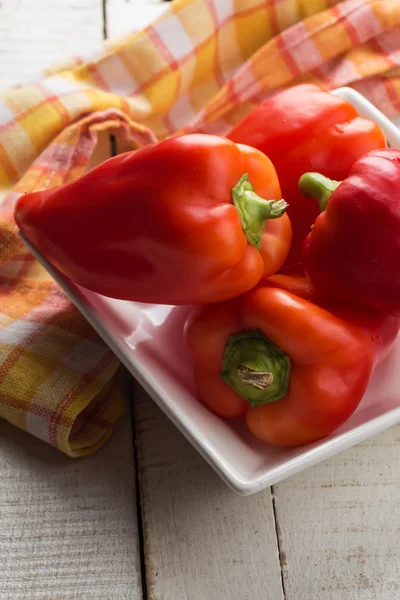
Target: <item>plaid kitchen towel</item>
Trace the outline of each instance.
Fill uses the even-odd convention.
[[[182,132],[199,131],[223,135],[256,104],[278,90],[304,81],[314,82],[327,89],[350,84],[391,117],[400,112],[400,0],[174,0],[166,13],[145,30],[128,35],[116,42],[106,42],[103,53],[87,62],[77,57],[46,72],[41,80],[28,86],[16,85],[0,97],[0,189],[2,195],[0,233],[0,416],[74,457],[96,450],[109,435],[121,411],[121,401],[113,380],[118,364],[114,357],[18,240],[12,214],[15,199],[22,193],[58,185],[78,177],[88,164],[100,130],[109,130],[124,140],[125,146],[133,148]]]

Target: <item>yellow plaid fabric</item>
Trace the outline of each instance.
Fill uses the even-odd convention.
[[[122,40],[106,43],[103,54],[88,62],[77,58],[47,71],[41,80],[29,86],[15,86],[0,97],[0,188],[2,195],[0,233],[0,416],[75,457],[95,450],[108,436],[121,411],[120,400],[112,380],[118,363],[18,240],[12,216],[13,203],[20,193],[62,184],[81,175],[95,146],[98,130],[111,129],[132,148],[182,132],[199,131],[223,135],[257,103],[284,87],[309,80],[329,89],[348,84],[361,92],[390,117],[400,113],[400,0],[174,0],[166,13],[143,31],[125,36]]]

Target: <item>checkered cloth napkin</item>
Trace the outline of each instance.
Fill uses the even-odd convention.
[[[16,85],[0,97],[0,187],[1,191],[0,254],[0,416],[74,457],[94,451],[107,439],[121,411],[121,401],[114,379],[118,362],[47,274],[19,242],[11,211],[19,194],[55,186],[76,179],[84,170],[96,144],[98,131],[108,129],[125,141],[125,146],[134,148],[176,133],[197,131],[224,134],[256,104],[281,88],[308,80],[329,89],[348,84],[362,93],[390,117],[400,113],[400,0],[229,0],[174,0],[166,13],[149,27],[113,43],[106,42],[103,53],[89,61],[76,58],[46,72],[40,81],[27,86]]]

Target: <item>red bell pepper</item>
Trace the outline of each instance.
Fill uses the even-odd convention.
[[[292,223],[293,239],[291,248],[286,264],[290,265],[301,261],[302,244],[318,214],[317,207],[309,200],[305,200],[298,190],[297,184],[300,176],[307,171],[318,171],[330,178],[338,180],[344,179],[348,174],[355,161],[367,152],[373,149],[387,147],[383,133],[375,123],[360,117],[355,108],[348,102],[325,91],[314,85],[302,84],[288,89],[269,98],[255,109],[230,132],[227,137],[235,142],[244,143],[259,149],[271,159],[277,171],[281,186],[283,196],[289,204],[288,213]]]
[[[311,442],[329,434],[349,418],[357,407],[365,391],[375,366],[392,346],[399,328],[399,321],[389,316],[379,315],[368,309],[360,316],[358,307],[341,307],[336,314],[286,290],[274,287],[267,282],[230,303],[198,308],[190,316],[186,326],[186,337],[193,361],[194,376],[200,400],[217,415],[227,418],[245,417],[250,431],[262,441],[276,445],[293,446]],[[301,285],[290,275],[288,287]],[[310,288],[304,282],[303,293],[308,297]]]
[[[304,263],[306,272],[316,291],[322,295],[367,306],[380,311],[400,316],[400,151],[392,149],[371,151],[355,163],[348,177],[341,183],[328,180],[319,174],[308,173],[301,178],[299,184],[303,193],[316,198],[322,211],[304,245]]]
[[[60,272],[79,284],[107,296],[150,303],[173,304],[211,303],[235,297],[254,286],[262,276],[273,274],[283,263],[289,250],[291,238],[290,220],[284,213],[287,204],[281,198],[279,183],[272,162],[259,151],[218,137],[198,134],[178,137],[109,159],[76,181],[61,187],[22,196],[16,205],[15,218],[23,234]]]

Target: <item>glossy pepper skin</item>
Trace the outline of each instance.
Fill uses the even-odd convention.
[[[233,302],[196,309],[187,322],[186,337],[193,361],[194,375],[200,400],[217,415],[227,418],[245,417],[250,431],[262,441],[279,446],[295,446],[314,441],[329,434],[349,418],[357,407],[365,391],[375,366],[392,344],[398,329],[398,321],[369,311],[361,320],[358,316],[358,307],[345,309],[342,317],[282,288],[274,287],[266,282]],[[388,318],[397,329],[389,334]],[[384,343],[380,341],[382,332],[388,332]],[[290,361],[289,370],[285,357]]]
[[[322,295],[367,306],[376,310],[400,316],[400,151],[392,149],[371,151],[355,163],[349,175],[342,183],[326,181],[317,174],[306,174],[299,180],[302,190],[318,199],[323,212],[318,218],[304,245],[304,263],[306,272],[316,291]]]
[[[379,364],[388,355],[396,340],[400,329],[400,318],[365,307],[346,302],[341,302],[323,295],[315,290],[304,272],[304,266],[301,264],[287,269],[283,272],[272,275],[264,281],[262,285],[283,289],[295,295],[305,299],[321,307],[335,315],[365,329],[368,333],[374,346],[375,354],[375,365]]]
[[[279,183],[272,162],[258,151],[215,136],[196,134],[175,138],[109,159],[76,181],[59,188],[22,196],[16,204],[15,218],[23,234],[60,272],[82,286],[107,296],[150,303],[169,304],[211,303],[235,297],[251,288],[264,276],[275,272],[284,261],[289,250],[291,239],[290,221],[284,213],[287,204],[281,199]]]
[[[303,242],[318,214],[318,209],[312,201],[304,198],[298,190],[298,181],[301,175],[308,171],[317,171],[330,178],[338,180],[346,178],[355,161],[370,150],[386,147],[386,141],[382,132],[376,124],[359,116],[355,108],[346,101],[310,84],[302,84],[283,91],[268,99],[255,109],[230,132],[227,137],[237,143],[244,143],[259,149],[271,159],[277,171],[281,186],[283,196],[289,204],[288,213],[292,223],[293,239],[286,265],[300,263]]]

